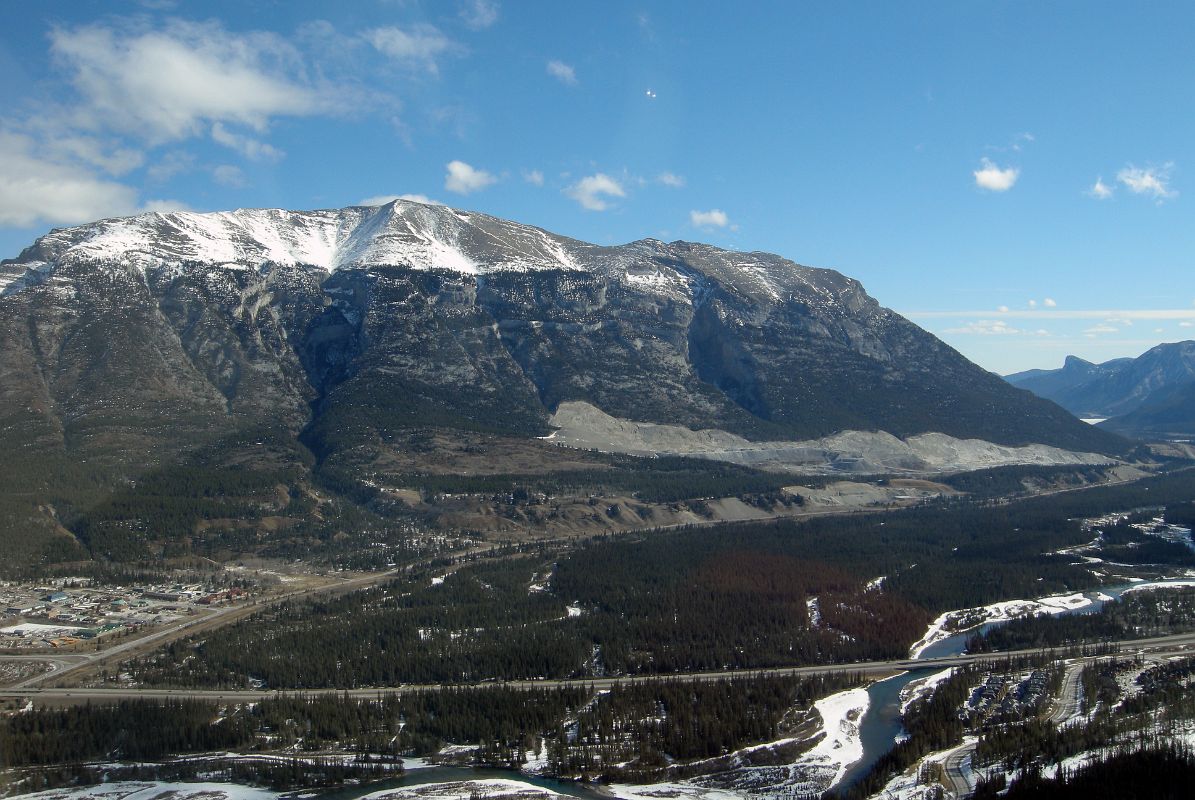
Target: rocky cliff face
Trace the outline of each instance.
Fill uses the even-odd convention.
[[[0,449],[17,455],[7,469],[39,470],[52,461],[115,471],[126,479],[214,441],[249,442],[247,453],[285,463],[306,458],[300,439],[321,459],[351,470],[377,471],[388,457],[418,465],[422,457],[404,443],[411,430],[454,430],[524,440],[550,433],[549,419],[565,401],[585,402],[614,418],[726,431],[750,440],[803,440],[850,430],[883,431],[900,438],[931,432],[1013,446],[1037,443],[1073,450],[1116,452],[1124,442],[1078,422],[1053,404],[1011,387],[869,297],[857,282],[834,271],[805,267],[771,254],[731,252],[700,244],[646,240],[619,247],[599,247],[484,215],[396,200],[388,206],[309,212],[246,210],[215,214],[152,214],[53,231],[0,269]],[[228,463],[250,457],[233,446],[221,457]]]

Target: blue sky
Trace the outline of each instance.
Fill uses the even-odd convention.
[[[347,2],[50,2],[0,6],[0,256],[12,256],[48,228],[149,209],[322,208],[407,194],[490,213],[589,241],[614,244],[647,237],[706,241],[730,248],[776,252],[803,264],[832,267],[861,280],[870,293],[994,372],[1057,366],[1071,353],[1099,361],[1195,336],[1195,49],[1195,7],[1188,3],[1008,2],[738,3],[504,2],[499,0]]]

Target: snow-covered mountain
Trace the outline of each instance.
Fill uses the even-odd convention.
[[[581,403],[619,424],[654,424],[709,433],[720,441],[795,443],[851,431],[889,436],[864,448],[909,469],[932,469],[933,459],[904,457],[890,440],[931,433],[981,442],[950,451],[1038,462],[1045,450],[1015,450],[1024,445],[1050,445],[1049,461],[1069,458],[1063,451],[1119,453],[1125,441],[1081,423],[1057,406],[1010,386],[868,296],[859,283],[832,270],[802,266],[774,254],[733,252],[702,244],[645,240],[613,248],[589,244],[486,215],[397,200],[387,206],[319,211],[244,210],[209,214],[148,214],[52,231],[0,268],[0,451],[14,455],[0,466],[0,481],[53,483],[81,464],[95,481],[131,481],[146,470],[185,458],[240,464],[254,441],[274,442],[269,469],[307,470],[312,452],[325,474],[373,483],[398,469],[404,477],[466,469],[552,471],[561,448],[544,441],[562,404]],[[862,469],[868,458],[819,456],[830,469]],[[597,431],[571,431],[570,437],[592,443]],[[786,445],[767,463],[785,469]],[[570,469],[595,466],[572,454]]]
[[[670,254],[664,243],[648,239],[620,248],[599,247],[487,215],[397,199],[383,206],[311,211],[248,209],[217,213],[157,212],[53,231],[0,269],[0,292],[10,293],[43,280],[63,264],[94,262],[119,264],[145,271],[163,268],[184,269],[207,265],[249,269],[299,265],[330,271],[398,264],[414,269],[441,269],[469,275],[550,270],[589,271],[626,282],[646,291],[675,293],[689,285],[684,272],[661,267]],[[778,298],[788,283],[817,294],[825,289],[827,271],[800,267],[768,254],[735,254],[709,247],[710,253],[732,269],[724,274],[742,291]]]

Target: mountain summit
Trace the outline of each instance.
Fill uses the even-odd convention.
[[[322,471],[344,484],[410,482],[428,474],[551,472],[563,458],[574,468],[593,465],[542,439],[602,450],[744,460],[783,470],[928,471],[1005,463],[1088,461],[1123,450],[1124,440],[1082,424],[1053,404],[1016,389],[869,297],[858,282],[832,270],[806,267],[773,254],[733,252],[702,244],[645,240],[613,248],[589,244],[486,215],[397,200],[385,206],[318,211],[242,210],[210,214],[156,213],[55,230],[0,267],[0,449],[15,455],[4,468],[18,484],[85,465],[94,485],[128,480],[187,458],[208,464],[257,463]],[[638,425],[625,447],[601,436]],[[958,444],[966,439],[992,443],[986,451]],[[911,440],[922,434],[944,434],[945,439]]]

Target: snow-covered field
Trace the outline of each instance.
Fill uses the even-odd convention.
[[[1123,595],[1132,592],[1174,588],[1191,587],[1195,587],[1195,579],[1191,580],[1175,580],[1164,582],[1151,582],[1139,583],[1124,590]]]
[[[859,724],[868,707],[869,699],[866,689],[857,688],[831,695],[813,704],[821,719],[820,729],[805,741],[814,745],[790,762],[754,767],[746,757],[754,752],[793,744],[801,740],[788,738],[746,748],[729,755],[729,763],[740,765],[725,771],[684,780],[639,786],[620,784],[610,785],[609,790],[623,800],[657,800],[664,798],[695,800],[741,800],[745,796],[783,795],[788,796],[815,796],[838,784],[850,766],[863,757],[863,748],[859,733]]]
[[[931,623],[926,633],[910,650],[910,658],[917,658],[927,647],[961,632],[968,631],[989,623],[1006,621],[1022,617],[1061,614],[1091,605],[1094,601],[1081,594],[1049,596],[1033,600],[1016,600],[1004,601],[980,607],[955,610],[942,614]]]
[[[88,787],[76,787],[45,791],[22,796],[28,800],[273,800],[278,797],[278,793],[231,783],[179,783],[132,781],[102,784]]]
[[[931,696],[936,689],[953,675],[954,671],[953,666],[943,670],[909,682],[900,692],[900,712],[902,717],[910,707],[919,700]]]
[[[508,779],[480,779],[473,780],[420,784],[394,789],[388,789],[364,795],[360,800],[453,800],[470,797],[476,793],[490,800],[498,800],[502,798],[527,798],[531,800],[551,800],[565,796],[523,781]]]

